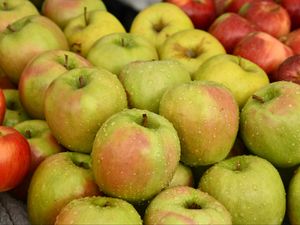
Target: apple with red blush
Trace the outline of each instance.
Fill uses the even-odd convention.
[[[286,9],[290,16],[292,24],[292,30],[299,28],[300,28],[300,4],[299,0],[281,0],[280,2],[282,6]]]
[[[277,70],[272,74],[272,80],[275,81],[279,81],[283,80],[287,81],[291,81],[295,83],[300,84],[300,55],[295,55],[286,59],[285,61],[281,63]]]
[[[281,37],[280,36],[280,41],[281,41],[286,45],[288,46],[293,50],[294,54],[300,54],[300,28],[295,30],[294,30],[289,33],[288,34]]]

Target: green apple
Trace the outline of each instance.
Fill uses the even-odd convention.
[[[300,224],[300,167],[298,167],[298,168],[295,172],[290,182],[288,189],[287,201],[288,203],[288,215],[291,225],[295,225]]]
[[[96,197],[87,197],[73,200],[69,203],[61,210],[56,219],[55,225],[61,225],[72,224],[76,225],[87,224],[97,224],[134,225],[142,225],[142,221],[139,214],[131,204],[121,199],[114,198],[108,197],[102,197],[98,196]]]
[[[30,118],[30,117],[22,105],[19,98],[19,91],[15,89],[5,89],[4,88],[3,93],[5,97],[6,110],[3,123],[4,126],[11,126],[11,127],[23,121],[31,119]]]
[[[98,9],[106,10],[106,6],[104,4],[101,0],[71,0],[73,1],[67,0],[45,0],[43,4],[41,9],[42,13],[53,21],[57,24],[62,28],[64,28],[69,21],[74,18],[82,14],[86,8],[87,11],[90,11]]]
[[[285,214],[286,204],[285,189],[279,174],[275,167],[271,163],[264,159],[253,155],[243,155],[230,158],[222,161],[209,168],[201,178],[199,185],[200,190],[206,192],[215,198],[225,206],[232,215],[232,224],[268,224],[273,225],[282,223]]]
[[[12,23],[26,16],[34,15],[38,15],[39,13],[37,9],[30,1],[26,0],[0,0],[0,32],[1,32],[6,29],[7,26]]]
[[[65,72],[76,68],[85,67],[91,67],[91,64],[86,59],[75,53],[69,51],[61,50],[51,50],[40,54],[35,57],[27,64],[22,73],[20,77],[18,88],[19,88],[19,93],[22,104],[28,113],[32,118],[39,119],[45,119],[44,110],[44,104],[45,94],[47,89],[51,82]]]
[[[183,64],[187,70],[191,73],[193,79],[194,74],[198,69],[201,64],[211,57],[217,55],[226,53],[224,48],[220,42],[211,34],[205,31],[197,29],[190,29],[178,32],[168,37],[161,48],[159,50],[160,59],[171,59],[176,60]]]
[[[127,107],[126,93],[121,83],[115,75],[104,69],[88,68],[77,68],[64,73],[54,80],[48,88],[45,97],[45,118],[53,134],[60,143],[69,150],[87,153],[91,152],[94,139],[98,130],[104,121],[109,117]]]
[[[191,168],[187,166],[182,163],[179,163],[176,169],[172,179],[168,186],[168,188],[179,186],[188,186],[193,187],[194,185],[194,181],[193,174]]]
[[[153,112],[158,113],[159,108],[159,104],[162,96],[167,89],[175,86],[179,84],[191,81],[190,75],[186,69],[182,65],[176,61],[172,60],[158,60],[154,61],[140,61],[131,63],[125,66],[121,72],[119,78],[125,89],[127,94],[128,102],[129,106],[133,108],[145,109]]]
[[[203,225],[210,224],[215,225],[224,224],[228,225],[232,224],[231,216],[227,209],[220,203],[210,195],[201,191],[190,187],[184,186],[180,186],[167,189],[161,192],[152,200],[150,204],[147,208],[145,213],[144,222],[145,225],[159,224],[160,225],[179,225],[186,224],[193,225],[191,224]]]
[[[88,12],[86,11],[80,15],[70,20],[65,27],[64,32],[69,44],[71,50],[81,55],[86,56],[89,50],[97,40],[104,36],[108,34],[122,32],[126,32],[125,29],[119,20],[111,13],[107,11],[98,9],[100,10],[95,10]]]
[[[158,55],[156,49],[148,40],[141,36],[133,34],[127,33],[115,33],[106,35],[101,38],[92,46],[87,55],[87,59],[98,68],[102,68],[106,69],[115,74],[118,75],[124,66],[131,62],[141,60],[158,60]]]
[[[238,106],[231,92],[224,86],[215,82],[209,81],[191,81],[174,87],[167,90],[163,96],[160,103],[159,114],[165,117],[173,124],[177,131],[181,142],[181,161],[190,166],[199,166],[210,165],[222,160],[228,155],[233,145],[237,135],[239,123],[239,111]]]
[[[56,24],[46,17],[38,15],[34,15],[32,16],[28,16],[18,20],[7,27],[4,31],[0,33],[0,66],[12,81],[17,85],[22,72],[26,65],[32,58],[41,53],[50,50],[57,49],[68,50],[68,43],[63,33]]]
[[[52,134],[47,124],[44,120],[26,120],[15,125],[14,128],[22,134],[27,140],[30,146],[31,156],[31,160],[29,172],[25,178],[20,185],[19,185],[13,190],[13,194],[20,199],[25,201],[27,197],[29,184],[32,176],[35,170],[42,161],[47,157],[54,154],[61,152],[65,150],[62,146],[60,146]]]
[[[72,200],[83,197],[99,195],[100,193],[98,187],[94,181],[93,174],[91,168],[91,157],[82,153],[70,152],[65,152],[52,155],[46,158],[37,168],[31,180],[28,193],[27,204],[27,209],[30,222],[32,225],[43,224],[54,224],[56,217],[62,208]]]
[[[259,89],[269,84],[269,79],[267,75],[262,68],[250,61],[241,57],[227,54],[221,54],[212,57],[205,61],[198,69],[195,73],[193,79],[196,80],[209,80],[217,82],[222,84],[232,91],[233,94],[241,109],[252,94]]]
[[[167,37],[179,31],[195,28],[193,24],[189,17],[177,6],[173,4],[164,2],[158,2],[160,3],[153,4],[145,8],[141,11],[138,14],[133,20],[130,29],[130,33],[138,34],[143,36],[153,43],[154,47],[155,45],[158,50],[163,44]]]
[[[247,148],[253,153],[261,157],[266,159],[278,167],[291,167],[300,164],[300,158],[300,86],[294,83],[285,81],[280,81],[278,82],[274,82],[255,92],[251,98],[247,102],[241,111],[240,132],[242,138]]]
[[[180,158],[180,145],[176,130],[170,122],[161,116],[152,112],[146,110],[132,109],[127,109],[112,116],[103,124],[97,133],[93,146],[91,155],[94,175],[98,185],[103,192],[110,196],[121,198],[130,202],[137,203],[150,199],[168,185],[174,174]]]

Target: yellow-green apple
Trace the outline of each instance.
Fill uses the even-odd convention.
[[[190,29],[182,31],[178,32],[167,38],[163,45],[159,51],[160,59],[170,59],[179,61],[186,69],[190,72],[192,79],[194,74],[202,63],[209,58],[215,55],[227,53],[222,45],[214,36],[207,32],[202,30],[196,29]]]
[[[299,28],[300,28],[300,5],[298,0],[280,0],[280,4],[286,9],[291,19],[292,26],[292,30]]]
[[[228,54],[223,54],[212,57],[204,62],[199,68],[195,74],[194,77],[195,80],[208,80],[223,84],[225,86],[232,92],[240,108],[241,109],[248,99],[254,92],[263,87],[269,84],[269,79],[267,74],[256,64],[248,60],[241,57]]]
[[[251,32],[243,38],[241,40],[234,48],[233,54],[240,56],[249,60],[260,66],[268,74],[274,72],[283,61],[288,57],[293,55],[292,49],[287,46],[274,37],[264,32]],[[276,52],[276,54],[273,53]]]
[[[52,134],[47,123],[43,120],[28,120],[21,122],[13,127],[22,134],[27,140],[30,146],[31,157],[31,161],[29,171],[26,176],[23,180],[17,187],[12,190],[12,193],[20,199],[26,201],[29,184],[32,176],[35,170],[42,161],[47,157],[54,154],[64,151],[64,147],[60,146]]]
[[[35,56],[48,50],[59,49],[68,50],[68,43],[63,33],[56,24],[46,17],[38,15],[30,16],[24,17],[9,25],[4,31],[0,33],[0,66],[11,80],[16,84],[18,84],[19,78],[26,64]]]
[[[133,203],[140,203],[153,197],[169,184],[174,174],[180,158],[180,143],[176,131],[173,126],[168,120],[157,114],[146,110],[134,109],[128,109],[115,114],[105,121],[97,133],[93,146],[92,153],[91,152],[93,170],[96,181],[101,190],[109,196],[121,198]]]
[[[240,133],[243,140],[248,149],[253,153],[269,161],[277,167],[291,167],[300,164],[300,134],[297,129],[300,125],[300,113],[299,109],[300,105],[300,85],[292,82],[282,81],[278,81],[270,84],[255,92],[251,98],[250,97],[241,112],[240,129]]]
[[[152,42],[154,46],[158,49],[162,46],[167,37],[175,33],[186,29],[190,29],[195,28],[191,20],[186,13],[177,6],[173,4],[165,2],[160,2],[151,5],[145,8],[137,14],[137,15],[133,20],[130,29],[130,33],[140,34]]]
[[[69,51],[61,50],[51,50],[40,54],[36,56],[29,62],[27,64],[22,73],[20,77],[18,88],[19,90],[20,100],[25,109],[32,118],[39,119],[45,119],[44,110],[44,104],[45,94],[47,89],[51,82],[65,72],[76,68],[85,67],[91,67],[91,63],[89,61],[77,54]]]
[[[1,170],[0,177],[0,192],[7,191],[17,186],[24,178],[29,171],[30,163],[30,149],[29,145],[27,141],[18,131],[11,127],[1,126],[0,127],[0,172]]]
[[[43,15],[47,16],[49,18],[57,24],[62,28],[64,28],[69,21],[74,18],[80,15],[85,11],[83,10],[90,11],[99,9],[106,10],[106,6],[104,4],[101,0],[75,0],[69,1],[71,0],[45,0],[43,3],[41,11],[42,11]]]
[[[0,88],[3,89],[17,89],[16,85],[12,83],[8,77],[0,67]]]
[[[287,34],[279,38],[284,44],[288,46],[293,50],[294,54],[300,54],[300,28],[295,30],[294,30]]]
[[[99,9],[100,10],[95,10],[88,12],[86,11],[80,15],[70,20],[64,28],[64,32],[69,44],[71,50],[81,55],[86,56],[89,50],[97,40],[104,36],[108,34],[122,32],[126,32],[125,29],[119,20],[111,13],[107,11]]]
[[[121,199],[116,198],[97,196],[92,197],[87,197],[73,200],[69,203],[61,210],[56,219],[55,225],[75,224],[73,225],[93,224],[97,224],[134,225],[142,225],[142,220],[140,216],[134,207],[129,203]]]
[[[274,166],[268,161],[259,157],[251,155],[243,155],[230,158],[222,161],[214,165],[207,170],[201,178],[199,185],[199,189],[211,195],[227,208],[231,215],[233,224],[282,224],[286,209],[286,201],[284,185],[278,172]]]
[[[290,225],[295,225],[300,224],[300,167],[298,167],[298,168],[295,172],[289,184],[287,196],[287,211],[290,223],[292,224]]]
[[[188,186],[193,187],[194,185],[194,181],[193,174],[191,168],[187,166],[182,163],[179,163],[176,169],[171,181],[168,186],[168,188],[179,186]]]
[[[1,126],[4,120],[6,109],[6,102],[4,94],[2,89],[0,89],[0,124]]]
[[[259,30],[267,33],[277,38],[278,38],[290,32],[291,26],[291,22],[290,17],[287,11],[279,4],[273,1],[267,1],[253,1],[246,4],[240,9],[239,14],[248,20],[256,25]]]
[[[271,75],[272,81],[291,81],[295,83],[300,84],[300,55],[296,54],[288,58],[281,63],[276,71]]]
[[[54,224],[56,217],[62,208],[72,200],[78,198],[97,195],[101,194],[98,187],[95,183],[91,167],[91,157],[85,154],[74,152],[61,152],[47,157],[36,169],[31,180],[28,192],[27,205],[27,209],[30,223],[34,225],[41,224]]]
[[[214,0],[165,0],[163,1],[168,2],[176,5],[180,8],[189,16],[193,23],[195,28],[200,29],[206,30],[214,20],[216,16],[216,11],[215,7]]]
[[[94,139],[98,130],[104,121],[113,114],[118,112],[127,107],[126,93],[121,83],[115,75],[104,69],[88,68],[77,68],[64,73],[54,80],[47,89],[45,97],[45,118],[53,134],[58,141],[60,143],[69,150],[87,153],[91,152]]]
[[[167,189],[159,193],[151,202],[147,208],[145,213],[144,220],[144,225],[161,224],[159,225],[182,224],[190,225],[197,224],[202,225],[209,224],[216,225],[221,224],[225,224],[229,225],[232,224],[231,216],[227,209],[219,202],[214,198],[208,194],[194,188],[186,186],[180,186]]]
[[[208,30],[208,32],[218,39],[224,47],[225,48],[227,53],[232,53],[233,50],[236,44],[245,36],[251,32],[257,31],[256,30],[256,26],[252,23],[238,14],[236,13],[229,12],[221,15],[212,23]]]
[[[1,32],[6,29],[7,26],[12,23],[26,16],[34,15],[38,15],[39,13],[38,9],[29,1],[27,0],[0,0],[0,32]]]
[[[114,33],[106,35],[101,38],[92,46],[87,55],[87,59],[94,65],[99,68],[103,68],[117,75],[121,72],[122,68],[129,63],[134,61],[147,60],[158,60],[158,54],[154,45],[142,36],[134,34],[128,33]]]
[[[158,113],[160,100],[165,91],[169,88],[177,85],[183,83],[188,82],[191,80],[189,72],[178,62],[173,60],[159,60],[155,61],[143,61],[133,62],[125,66],[118,77],[126,90],[129,107],[134,108],[145,109],[153,112]]]
[[[22,105],[19,98],[19,91],[16,89],[5,89],[4,88],[3,93],[5,97],[6,110],[3,122],[3,125],[8,126],[13,126],[23,121],[30,119],[30,117]]]
[[[187,165],[192,166],[201,166],[213,164],[224,159],[230,151],[234,143],[237,134],[239,122],[239,110],[238,105],[231,92],[224,86],[215,82],[209,81],[191,81],[174,87],[167,90],[163,96],[160,103],[159,114],[163,116],[173,124],[178,133],[181,144],[181,161]]]

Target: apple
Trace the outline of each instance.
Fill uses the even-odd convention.
[[[225,48],[227,53],[232,53],[234,48],[241,39],[248,34],[257,30],[255,25],[246,19],[240,16],[239,14],[235,13],[228,12],[221,15],[215,20],[214,21],[209,28],[208,32],[218,39],[224,47]]]
[[[17,186],[21,182],[28,172],[30,165],[30,149],[29,145],[27,141],[18,131],[11,127],[1,126],[0,127],[0,172],[1,170],[0,177],[0,192],[7,191]]]
[[[31,157],[31,161],[29,171],[27,175],[23,180],[12,192],[16,196],[20,199],[25,201],[27,197],[29,184],[32,176],[35,170],[42,161],[47,157],[54,154],[64,151],[65,149],[61,146],[58,143],[51,133],[51,132],[47,124],[44,120],[26,120],[15,125],[14,128],[19,132],[26,138],[28,142],[30,147]]]
[[[274,1],[272,0],[231,0],[228,4],[228,6],[226,8],[226,12],[232,12],[237,13],[242,9],[244,8],[242,7],[247,7],[247,5],[253,3],[251,2],[260,1]]]
[[[280,0],[281,5],[286,9],[291,19],[292,27],[293,30],[299,28],[300,28],[300,5],[298,0]]]
[[[12,127],[13,126],[23,121],[30,119],[30,118],[28,114],[22,105],[19,98],[19,91],[15,89],[5,89],[4,88],[3,93],[5,97],[5,103],[6,107],[5,114],[3,122],[3,125]]]
[[[219,16],[225,13],[226,12],[229,5],[232,1],[233,0],[214,0],[215,9],[216,11],[216,15]]]
[[[248,20],[256,25],[260,31],[263,31],[277,38],[278,38],[290,32],[291,26],[291,20],[288,13],[281,5],[276,3],[273,1],[253,1],[243,6],[239,13]]]
[[[133,203],[139,203],[150,199],[153,197],[169,184],[174,174],[180,158],[180,143],[176,131],[173,126],[168,120],[157,114],[146,110],[134,109],[128,109],[115,114],[105,121],[97,133],[91,154],[93,170],[96,182],[101,190],[109,196],[120,198]]]
[[[232,224],[231,216],[227,209],[219,202],[214,198],[208,194],[196,189],[190,187],[184,186],[180,186],[167,189],[161,192],[152,200],[150,204],[147,208],[144,218],[144,225],[157,224],[163,225],[176,224],[226,224],[228,225]]]
[[[121,72],[122,68],[127,64],[134,61],[143,60],[158,60],[158,54],[154,45],[142,36],[134,34],[128,33],[114,33],[106,35],[101,38],[92,46],[87,55],[87,59],[95,66],[99,68],[103,68],[117,75]]]
[[[29,61],[35,56],[41,53],[50,50],[57,49],[68,50],[68,44],[63,33],[56,24],[46,17],[38,15],[34,15],[25,17],[9,25],[4,31],[0,33],[0,66],[11,80],[13,82],[17,84],[24,68]]]
[[[125,66],[118,77],[126,90],[129,107],[134,108],[145,109],[153,112],[158,113],[160,100],[165,91],[169,88],[177,85],[183,83],[187,82],[191,80],[190,75],[186,69],[178,62],[173,60],[158,60],[154,61],[143,61],[133,62]]]
[[[295,172],[289,184],[287,198],[288,216],[291,224],[294,225],[299,224],[300,222],[300,191],[299,193],[300,187],[300,167],[298,167],[298,168]]]
[[[279,38],[281,39],[278,39],[284,43],[284,44],[288,46],[293,50],[294,54],[300,54],[300,28],[295,30],[294,30],[287,34]]]
[[[222,84],[228,88],[233,94],[241,110],[244,105],[248,99],[255,91],[269,84],[269,79],[267,74],[256,64],[248,60],[241,57],[227,54],[223,54],[212,57],[204,62],[197,71],[194,76],[194,80],[205,80],[214,81],[218,83]]]
[[[274,72],[283,61],[288,57],[293,55],[293,51],[287,46],[282,43],[277,39],[267,33],[257,31],[259,32],[252,32],[247,35],[238,43],[234,49],[233,54],[240,56],[249,60],[260,66],[267,74]]]
[[[69,150],[87,153],[91,152],[94,139],[98,130],[104,121],[113,114],[118,112],[127,107],[126,93],[121,83],[115,75],[104,69],[88,68],[77,68],[64,73],[54,80],[47,89],[45,97],[45,118],[54,136],[58,141],[61,144]]]
[[[17,89],[17,86],[16,88],[15,84],[12,83],[8,77],[3,71],[0,67],[0,89]]]
[[[41,11],[42,11],[43,15],[47,16],[49,18],[57,24],[62,28],[64,28],[69,21],[74,18],[81,15],[84,11],[84,7],[88,11],[96,10],[99,9],[106,10],[106,6],[104,4],[101,0],[77,0],[73,1],[67,0],[45,0],[43,3]]]
[[[189,29],[182,31],[178,32],[167,38],[164,44],[159,51],[160,59],[170,59],[179,61],[190,73],[192,79],[199,66],[206,60],[211,57],[215,55],[227,53],[222,45],[214,36],[207,32],[202,30],[196,29]]]
[[[239,122],[239,109],[237,103],[232,94],[225,86],[212,81],[191,81],[174,87],[167,90],[162,97],[160,104],[159,113],[173,124],[178,133],[181,144],[181,161],[187,165],[192,167],[210,165],[215,163],[224,159],[230,151],[237,135]]]
[[[6,102],[4,94],[2,89],[0,89],[0,124],[1,126],[4,120],[6,109]]]
[[[131,204],[121,199],[114,198],[108,197],[94,196],[96,197],[87,197],[73,200],[69,203],[61,210],[56,219],[55,224],[56,225],[75,224],[73,225],[86,224],[107,224],[138,225],[142,225],[142,221],[139,214]]]
[[[189,16],[193,23],[195,28],[200,29],[206,30],[210,25],[212,23],[216,16],[216,11],[215,7],[214,0],[165,0],[163,1],[168,2],[176,5],[180,8]]]
[[[90,67],[92,66],[90,62],[84,58],[77,54],[69,51],[61,50],[51,50],[40,54],[36,56],[29,62],[28,62],[20,77],[18,88],[19,86],[19,90],[20,100],[25,109],[32,118],[39,119],[45,119],[44,110],[44,105],[45,93],[51,82],[65,72],[76,68],[85,67]]]
[[[280,81],[282,80],[296,82],[294,83],[300,84],[300,55],[294,55],[292,56],[291,56],[281,63],[278,68],[272,75],[272,80],[275,81]]]
[[[28,216],[31,224],[54,224],[56,217],[64,206],[68,204],[71,200],[89,196],[95,196],[100,195],[99,189],[95,182],[91,168],[91,157],[85,154],[74,152],[61,152],[47,157],[36,169],[31,180],[28,192],[27,205]]]
[[[279,174],[275,167],[268,161],[259,157],[251,155],[243,155],[230,158],[220,162],[214,165],[207,170],[201,178],[198,186],[200,190],[206,192],[225,206],[232,216],[232,224],[281,224],[285,214],[286,206],[285,189]]]
[[[108,34],[121,32],[126,33],[125,29],[121,23],[114,15],[109,12],[104,10],[99,9],[97,10],[89,11],[85,10],[81,15],[72,19],[68,22],[64,28],[64,33],[68,41],[71,50],[83,56],[86,56],[89,50],[97,40],[104,36]]]
[[[163,46],[164,42],[168,37],[177,32],[188,29],[193,29],[194,26],[191,20],[186,13],[177,6],[173,4],[165,2],[159,2],[154,4],[150,5],[139,12],[134,18],[130,27],[130,33],[138,34],[143,36],[153,43],[154,46],[158,49]]]
[[[243,140],[248,149],[253,153],[269,161],[277,167],[281,167],[285,168],[294,166],[300,164],[300,134],[299,129],[300,113],[299,109],[300,105],[300,85],[291,82],[283,81],[277,81],[279,82],[274,82],[255,92],[242,109],[240,117],[240,133]]]
[[[0,0],[0,32],[4,31],[8,25],[24,17],[32,15],[39,15],[39,11],[37,9],[30,1],[26,0]]]
[[[176,168],[176,169],[171,181],[168,185],[168,188],[179,186],[188,186],[193,187],[194,185],[194,181],[193,174],[191,168],[187,166],[180,162]]]

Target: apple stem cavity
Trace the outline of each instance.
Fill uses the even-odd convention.
[[[187,49],[185,53],[187,57],[192,58],[197,58],[198,55],[196,51],[192,49],[188,49],[188,51]]]
[[[196,210],[201,209],[203,208],[198,204],[194,203],[193,203],[189,203],[188,205],[187,203],[186,209],[193,209],[191,210],[198,209]]]
[[[84,18],[85,26],[89,25],[88,24],[87,12],[87,8],[85,5],[84,10]]]
[[[143,117],[142,124],[143,127],[147,127],[148,121],[147,113],[146,115],[145,113],[141,116]]]
[[[71,50],[79,54],[81,54],[81,43],[73,43],[71,46]]]
[[[12,26],[10,23],[8,26],[7,24],[7,29],[12,32],[16,32],[16,31]]]
[[[25,130],[25,135],[26,139],[28,139],[32,138],[32,134],[30,130]]]
[[[261,103],[265,103],[264,99],[261,97],[256,95],[252,95],[252,97],[255,101],[256,100]]]
[[[241,164],[239,160],[236,165],[235,171],[240,171],[241,169]]]

